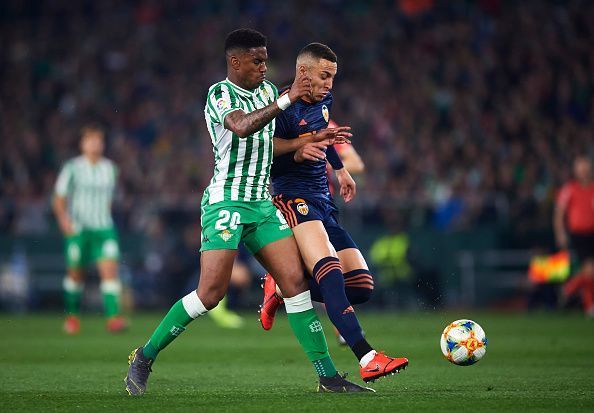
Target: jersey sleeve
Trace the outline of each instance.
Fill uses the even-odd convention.
[[[333,144],[327,148],[326,154],[328,162],[332,167],[335,171],[341,169],[345,166],[344,165]]]
[[[238,98],[233,90],[227,85],[223,83],[219,83],[210,90],[207,97],[207,112],[210,116],[213,122],[224,125],[224,119],[226,115],[236,110],[241,109]]]
[[[72,166],[69,162],[64,165],[59,174],[56,182],[54,191],[56,195],[62,197],[66,197],[70,191],[72,185],[73,175]]]

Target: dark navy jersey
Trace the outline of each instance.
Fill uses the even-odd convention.
[[[318,198],[331,199],[326,171],[326,160],[298,162],[294,161],[294,151],[274,158],[271,173],[273,194],[296,195],[308,198]],[[311,103],[300,100],[292,105],[276,117],[276,125],[274,137],[285,139],[299,139],[327,127],[330,115],[330,111],[333,99],[330,91],[321,102]]]

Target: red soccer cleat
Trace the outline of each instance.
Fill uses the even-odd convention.
[[[80,319],[76,316],[72,315],[68,315],[70,316],[67,316],[64,322],[63,328],[65,333],[69,335],[75,335],[79,333],[80,331]]]
[[[372,381],[390,374],[393,375],[408,367],[408,358],[392,358],[380,352],[375,354],[374,358],[364,367],[360,367],[360,373],[363,381],[367,382]]]
[[[108,332],[113,333],[118,333],[124,331],[128,328],[128,324],[125,318],[121,316],[114,316],[107,319],[106,328]]]
[[[281,296],[276,291],[276,283],[270,274],[267,274],[262,277],[262,287],[264,291],[264,298],[259,310],[260,316],[259,320],[264,330],[270,330],[273,326],[276,313],[278,309],[284,302]]]

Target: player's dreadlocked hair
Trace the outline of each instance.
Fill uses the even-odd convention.
[[[324,59],[334,63],[338,62],[337,61],[337,57],[331,48],[326,45],[319,43],[310,43],[301,50],[296,58],[298,59],[305,56],[310,56],[316,59]]]
[[[244,29],[246,28],[233,31],[227,35],[225,42],[225,53],[231,50],[236,49],[247,49],[261,47],[266,47],[267,41],[266,37],[261,33],[255,30],[251,29]]]

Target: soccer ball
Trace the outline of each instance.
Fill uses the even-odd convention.
[[[471,320],[465,319],[461,319],[450,323],[444,330],[441,336],[440,343],[442,352],[445,358],[455,365],[468,366],[478,362],[486,354],[487,339],[484,331],[479,324]]]

